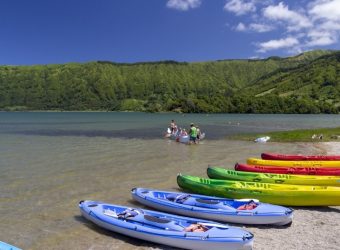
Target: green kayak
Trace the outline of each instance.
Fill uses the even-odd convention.
[[[280,205],[293,206],[340,206],[340,187],[328,186],[310,186],[300,185],[280,184],[276,184],[253,182],[248,182],[224,180],[207,179],[193,176],[179,174],[177,177],[177,182],[179,186],[185,190],[192,192],[206,195],[223,197],[235,199],[257,199],[263,202]]]
[[[328,176],[306,175],[298,175],[282,174],[260,173],[249,172],[230,170],[222,168],[216,167],[207,167],[207,174],[210,178],[215,179],[232,180],[254,182],[272,183],[281,184],[306,185],[327,186],[340,186],[340,176]]]

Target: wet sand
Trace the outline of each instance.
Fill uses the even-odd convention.
[[[97,249],[173,249],[168,247],[137,240],[102,229],[81,217],[77,205],[80,200],[89,199],[137,207],[144,207],[131,200],[130,191],[132,187],[142,187],[167,190],[179,190],[176,183],[176,174],[180,172],[194,175],[205,176],[208,164],[230,168],[237,162],[245,163],[247,157],[259,157],[261,152],[316,154],[340,154],[340,143],[271,143],[258,144],[247,142],[220,140],[207,140],[200,145],[188,146],[165,140],[123,140],[117,139],[57,137],[52,144],[42,136],[33,145],[29,141],[12,144],[14,149],[2,153],[2,159],[6,159],[9,168],[1,174],[1,182],[0,232],[1,240],[25,249]],[[300,207],[295,209],[293,224],[289,227],[247,226],[243,227],[255,234],[254,249],[339,249],[340,241],[338,234],[340,230],[340,207]],[[17,167],[13,162],[23,164]]]

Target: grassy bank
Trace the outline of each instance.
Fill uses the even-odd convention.
[[[331,141],[340,141],[340,127],[335,128],[326,128],[318,129],[302,130],[282,131],[265,133],[257,134],[241,134],[232,136],[227,138],[232,139],[252,141],[259,137],[270,136],[270,141],[279,142],[315,142],[326,141],[324,142]],[[322,139],[318,139],[320,135],[322,135]]]

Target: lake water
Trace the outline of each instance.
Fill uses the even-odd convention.
[[[165,247],[133,239],[103,230],[82,218],[78,208],[78,202],[85,199],[100,200],[130,206],[140,206],[131,200],[130,191],[133,187],[143,187],[168,190],[177,190],[176,174],[180,172],[195,175],[206,176],[205,172],[208,165],[217,165],[230,168],[237,162],[245,162],[247,157],[257,157],[264,151],[287,153],[321,153],[315,148],[303,143],[273,143],[257,144],[249,142],[226,140],[225,136],[235,133],[246,132],[261,132],[299,128],[340,127],[340,117],[336,115],[251,115],[229,114],[213,115],[191,114],[155,114],[133,113],[42,112],[12,113],[1,112],[0,117],[0,239],[25,249],[171,249]],[[191,122],[197,123],[206,134],[206,138],[201,144],[189,146],[161,138],[169,124],[171,119],[175,119],[180,126],[188,128]]]

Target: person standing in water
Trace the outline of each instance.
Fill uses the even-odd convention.
[[[197,144],[201,138],[201,134],[202,134],[200,129],[199,126],[196,126],[197,134]]]
[[[171,120],[170,127],[171,133],[174,133],[175,128],[177,127],[175,121],[173,120]]]
[[[189,133],[190,137],[190,144],[192,144],[192,143],[196,144],[197,138],[197,128],[195,127],[193,123],[190,124],[190,129]]]

